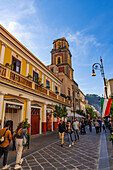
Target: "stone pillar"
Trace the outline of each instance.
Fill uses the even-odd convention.
[[[28,123],[31,124],[31,101],[29,100],[27,100],[27,104],[26,113],[26,118],[28,119]]]
[[[29,62],[27,62],[27,67],[26,76],[28,76],[29,72]]]
[[[0,62],[2,65],[4,60],[5,48],[6,46],[3,42],[2,45],[0,57]]]
[[[57,123],[57,118],[54,118],[54,130],[57,130],[58,122]]]
[[[2,117],[3,106],[4,98],[4,94],[2,93],[0,93],[0,121]]]
[[[43,133],[46,133],[46,121],[47,117],[46,112],[46,104],[44,104],[43,115]]]

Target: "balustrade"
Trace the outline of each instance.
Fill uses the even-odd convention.
[[[6,77],[6,68],[4,66],[0,65],[0,75]]]

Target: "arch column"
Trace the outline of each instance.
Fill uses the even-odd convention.
[[[2,114],[3,108],[4,96],[6,94],[0,93],[0,121],[2,118]],[[3,117],[3,119],[4,119],[4,118]]]
[[[27,100],[26,115],[27,120],[28,118],[28,123],[31,124],[31,100]]]
[[[43,122],[42,127],[43,125],[43,133],[46,133],[46,118],[47,120],[46,116],[47,118],[46,113],[46,104],[44,104],[43,115]]]
[[[54,130],[57,130],[57,117],[54,117]]]

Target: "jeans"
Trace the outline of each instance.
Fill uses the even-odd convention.
[[[79,141],[79,133],[77,129],[74,129],[75,140],[77,140],[78,137],[78,139]],[[76,136],[77,136],[77,137],[76,137]]]
[[[69,145],[71,145],[71,140],[73,143],[72,134],[68,132],[67,134],[68,134]]]
[[[4,148],[0,147],[0,158],[1,158],[3,154],[4,156],[3,161],[3,165],[4,167],[7,163],[7,159],[9,148],[9,144],[8,146]]]

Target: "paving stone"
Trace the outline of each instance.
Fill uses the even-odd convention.
[[[70,165],[65,167],[68,169],[74,169],[75,167]]]
[[[36,167],[32,167],[32,170],[43,170],[41,166],[34,166]]]

